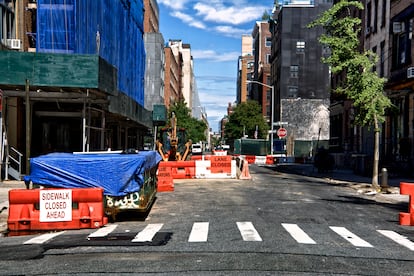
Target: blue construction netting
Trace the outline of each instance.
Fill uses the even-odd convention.
[[[124,93],[143,106],[144,102],[145,49],[143,38],[143,17],[144,9],[142,0],[100,0],[96,1],[86,0],[37,0],[37,34],[36,47],[38,52],[77,54],[97,54],[118,69],[118,90]]]

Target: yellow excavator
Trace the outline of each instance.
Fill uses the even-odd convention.
[[[170,123],[170,127],[160,129],[160,133],[159,138],[156,142],[157,149],[164,161],[185,161],[189,155],[192,143],[192,140],[186,141],[186,136],[185,129],[182,128],[177,130],[177,119],[174,112],[171,115]]]

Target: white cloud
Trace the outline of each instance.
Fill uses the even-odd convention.
[[[188,0],[158,0],[157,2],[160,4],[162,4],[174,10],[183,10],[185,6],[186,3],[190,1]]]
[[[269,9],[269,7],[261,6],[235,6],[225,7],[221,5],[214,5],[208,4],[198,3],[194,5],[194,9],[197,11],[197,15],[201,16],[206,21],[236,25],[247,23],[259,19],[265,10]]]
[[[214,132],[218,130],[219,123],[222,118],[227,115],[227,107],[229,103],[233,103],[235,101],[235,97],[232,95],[222,95],[219,97],[213,96],[209,93],[199,93],[200,98],[202,105],[206,111],[209,123],[209,127],[213,129]]]
[[[206,26],[200,21],[195,20],[192,16],[189,15],[182,12],[176,11],[172,13],[171,12],[171,16],[175,17],[186,23],[190,26],[201,29],[206,29]]]
[[[215,31],[224,35],[228,37],[239,38],[241,38],[242,35],[251,33],[251,31],[252,30],[235,28],[231,26],[225,26],[221,25],[223,26],[216,26],[214,29]]]
[[[233,52],[219,53],[213,50],[192,50],[191,52],[194,59],[205,59],[210,60],[216,62],[222,62],[229,61],[233,62],[237,61],[238,57],[240,56],[240,52]]]
[[[228,1],[218,0],[158,0],[158,3],[166,6],[171,9],[171,15],[181,20],[190,26],[201,29],[207,29],[209,25],[212,30],[218,32],[230,37],[238,37],[242,34],[246,33],[246,30],[239,29],[228,26],[211,26],[212,23],[220,24],[239,25],[251,22],[260,19],[265,10],[269,10],[270,6],[262,6],[249,4],[248,2],[241,0]]]

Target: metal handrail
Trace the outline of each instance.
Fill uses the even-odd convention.
[[[22,168],[22,162],[23,154],[18,151],[13,147],[10,146],[9,149],[10,149],[10,153],[6,156],[5,180],[8,180],[8,170],[10,165],[12,168],[16,168],[17,166],[17,170],[19,174],[19,176],[21,176]]]

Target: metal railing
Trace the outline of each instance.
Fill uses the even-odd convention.
[[[21,180],[22,164],[23,154],[18,151],[15,148],[11,147],[9,149],[9,153],[6,157],[5,179],[5,180],[9,180],[8,177],[9,175],[15,179],[17,180]]]

